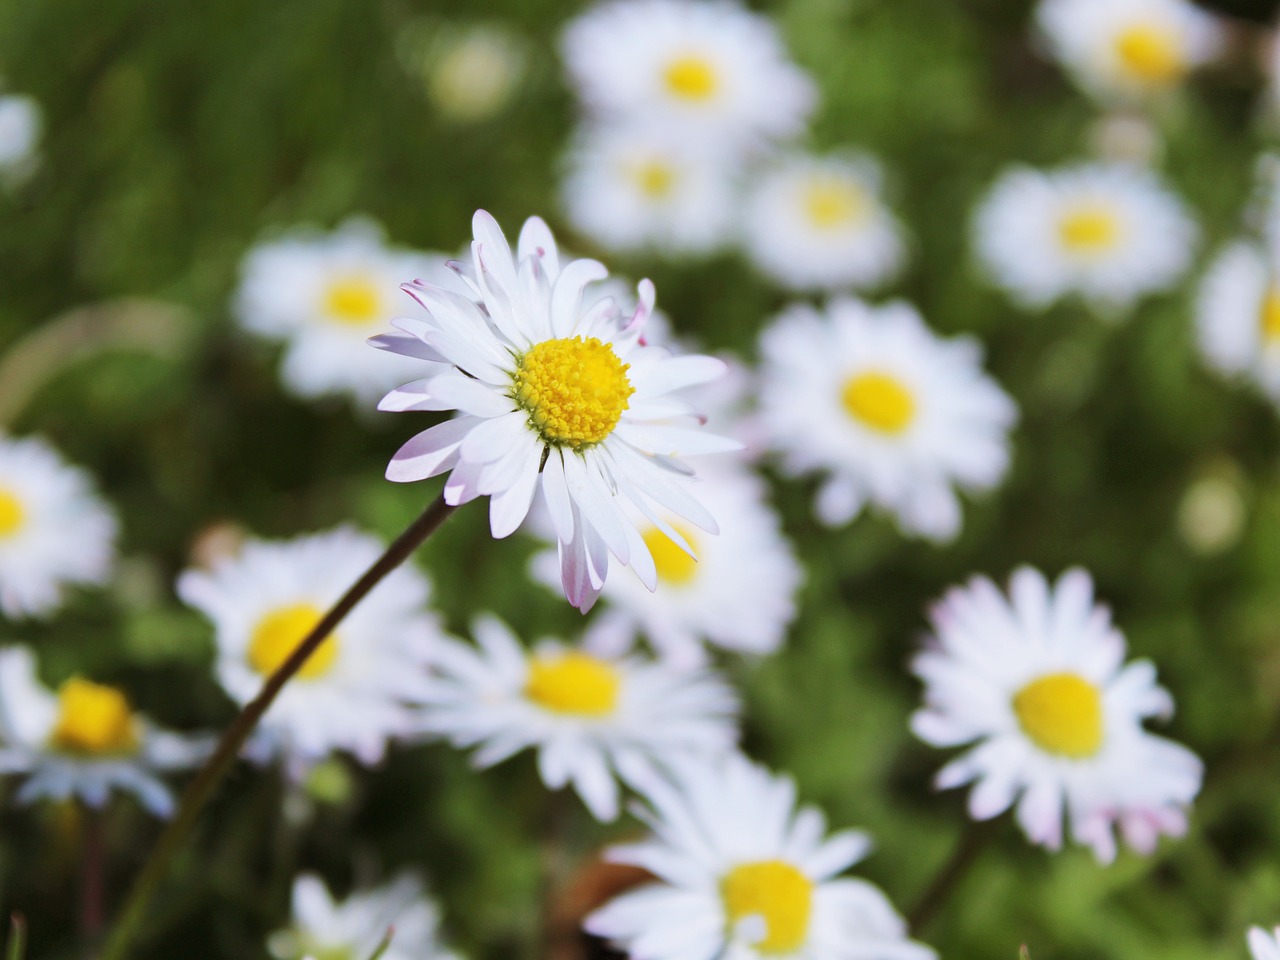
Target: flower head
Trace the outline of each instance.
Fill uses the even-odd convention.
[[[1255,926],[1249,929],[1247,937],[1248,946],[1253,960],[1280,960],[1280,927],[1276,927],[1270,934],[1263,928]]]
[[[0,179],[20,180],[30,173],[36,164],[38,147],[42,124],[41,111],[36,101],[30,97],[17,95],[0,95]]]
[[[1196,312],[1197,341],[1208,364],[1223,375],[1251,380],[1276,404],[1280,406],[1280,271],[1274,257],[1256,243],[1241,240],[1224,250],[1212,264],[1201,285]]]

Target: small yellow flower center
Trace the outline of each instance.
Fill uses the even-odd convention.
[[[112,687],[93,683],[79,678],[71,678],[60,689],[57,721],[50,738],[51,746],[65,752],[95,756],[132,754],[138,748],[138,725],[127,699],[120,691]]]
[[[1115,39],[1115,50],[1123,67],[1136,79],[1151,87],[1168,86],[1180,79],[1187,69],[1177,34],[1166,26],[1158,24],[1135,24],[1121,31]]]
[[[383,320],[382,298],[378,288],[371,278],[361,275],[351,275],[338,279],[329,286],[325,298],[325,305],[329,316],[340,324],[352,326],[365,326]]]
[[[643,540],[653,557],[658,576],[663,582],[678,586],[686,585],[696,577],[698,570],[698,561],[687,553],[662,531],[656,527],[651,527],[643,535]],[[688,529],[680,525],[674,525],[674,529],[681,535],[696,552],[699,545]]]
[[[916,402],[912,392],[897,378],[889,374],[874,371],[855,375],[847,380],[844,386],[841,399],[847,411],[855,420],[876,431],[891,435],[899,435],[907,429],[915,418]]]
[[[0,488],[0,539],[10,537],[18,533],[24,525],[26,518],[26,510],[21,500],[11,491]]]
[[[754,945],[762,953],[790,953],[801,947],[807,939],[814,888],[813,882],[792,864],[778,859],[740,864],[721,879],[721,892],[729,926],[733,927],[746,917],[756,916],[764,920],[765,937]]]
[[[719,79],[713,65],[698,55],[684,55],[670,62],[664,72],[664,79],[668,90],[677,97],[689,101],[705,101],[714,96],[719,87]]]
[[[659,160],[653,159],[637,164],[633,172],[634,180],[640,191],[649,199],[660,200],[667,198],[673,190],[676,179],[676,172],[671,165]]]
[[[852,224],[863,218],[868,207],[868,199],[863,189],[855,183],[845,178],[829,176],[815,179],[804,191],[804,209],[811,223],[819,229],[831,229]]]
[[[1041,677],[1024,687],[1013,697],[1013,708],[1023,732],[1046,752],[1076,759],[1087,758],[1097,753],[1103,742],[1103,713],[1101,693],[1095,685],[1075,673],[1056,673]]]
[[[251,635],[247,655],[248,664],[261,675],[268,676],[279,668],[323,617],[323,612],[314,606],[304,603],[281,608],[269,613],[261,619]],[[336,635],[330,635],[313,653],[297,675],[297,679],[319,679],[332,669],[338,653],[338,643]]]
[[[1073,253],[1092,255],[1105,253],[1114,248],[1120,238],[1121,228],[1119,220],[1113,211],[1102,205],[1088,205],[1069,212],[1059,221],[1059,234],[1061,242],[1066,250]]]
[[[1263,339],[1268,342],[1280,341],[1280,287],[1272,286],[1264,296],[1260,313],[1260,328]],[[3,516],[3,506],[0,507],[0,534],[4,533]],[[4,504],[0,493],[0,504]]]
[[[530,415],[530,422],[546,443],[578,450],[593,446],[608,437],[618,423],[634,390],[627,376],[628,365],[621,362],[610,345],[595,338],[576,337],[549,340],[536,344],[519,359],[513,379],[513,400]]]
[[[604,661],[583,653],[570,652],[536,656],[531,660],[525,688],[526,697],[553,712],[590,717],[602,717],[610,715],[615,710],[621,686],[621,678],[616,668]]]

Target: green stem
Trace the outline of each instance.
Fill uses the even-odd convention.
[[[228,727],[212,754],[185,791],[175,817],[166,827],[142,872],[134,883],[103,954],[103,960],[123,960],[136,937],[150,900],[167,876],[173,859],[189,838],[203,809],[239,755],[243,745],[283,688],[352,609],[384,578],[403,563],[456,509],[437,497],[325,615],[285,661],[266,681],[256,698],[246,705]]]

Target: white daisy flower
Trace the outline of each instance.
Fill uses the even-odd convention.
[[[674,762],[731,750],[736,742],[737,701],[730,687],[711,672],[678,670],[631,655],[625,638],[597,627],[575,648],[544,639],[529,653],[503,624],[492,617],[480,617],[473,626],[478,648],[448,640],[436,647],[434,679],[422,699],[419,730],[446,738],[457,748],[479,747],[472,760],[480,768],[490,767],[527,748],[537,748],[540,777],[550,790],[572,785],[596,819],[611,822],[619,813],[618,779],[638,789],[646,789]]]
[[[1042,0],[1035,17],[1052,53],[1086,92],[1104,101],[1137,101],[1178,86],[1190,70],[1214,58],[1222,49],[1223,33],[1217,19],[1185,0]]]
[[[1003,174],[980,205],[975,218],[975,241],[979,255],[992,278],[1022,305],[1037,309],[1074,292],[1107,312],[1122,311],[1143,295],[1170,288],[1180,277],[1189,263],[1199,232],[1184,206],[1150,171],[1122,164],[1085,164],[1047,172],[1020,167]]]
[[[104,807],[114,792],[134,794],[145,808],[157,816],[168,816],[173,810],[173,796],[157,774],[194,767],[206,757],[210,743],[207,738],[186,736],[159,730],[133,709],[123,691],[78,677],[69,679],[55,692],[44,687],[37,678],[34,657],[25,647],[0,648],[0,774],[21,775],[24,779],[14,799],[22,804],[46,798],[58,801],[73,798],[91,807]]]
[[[866,156],[813,157],[793,155],[760,176],[749,192],[744,215],[744,244],[754,266],[781,285],[794,291],[875,287],[892,278],[902,266],[905,254],[902,228],[881,199],[881,171],[878,163]]]
[[[1150,854],[1160,835],[1185,833],[1187,810],[1201,785],[1202,763],[1190,750],[1144,730],[1143,719],[1172,715],[1172,698],[1156,682],[1154,666],[1147,660],[1124,664],[1125,640],[1111,623],[1109,610],[1094,603],[1092,580],[1083,570],[1069,570],[1052,589],[1039,571],[1023,567],[1012,576],[1008,600],[988,578],[976,577],[966,587],[953,589],[931,613],[933,636],[912,667],[925,684],[925,706],[912,717],[912,730],[925,742],[941,747],[977,744],[941,769],[936,782],[941,790],[974,782],[968,808],[975,819],[990,819],[1016,804],[1018,822],[1031,842],[1056,850],[1062,846],[1064,813],[1075,841],[1090,847],[1102,863],[1116,856],[1116,828],[1133,849]]]
[[[423,66],[429,95],[436,110],[447,119],[463,123],[479,122],[494,117],[507,107],[519,89],[527,67],[528,55],[525,39],[498,21],[461,27],[431,23],[428,27],[431,37],[440,42]]]
[[[610,850],[610,859],[649,870],[660,881],[620,896],[586,918],[586,931],[616,942],[635,960],[741,960],[799,958],[806,960],[930,960],[934,951],[908,939],[904,923],[880,889],[862,880],[837,876],[868,853],[871,841],[860,831],[844,830],[825,838],[825,817],[816,807],[798,806],[792,779],[775,775],[735,754],[716,764],[686,765],[676,785],[650,790],[651,808],[638,811],[654,831],[651,840]]]
[[[572,84],[588,108],[607,121],[650,121],[706,144],[738,145],[768,139],[792,138],[802,132],[818,97],[812,81],[790,61],[773,22],[728,0],[611,0],[590,9],[567,25],[560,45]]]
[[[0,611],[10,617],[49,615],[63,600],[65,588],[72,585],[100,585],[107,581],[114,566],[117,519],[94,490],[92,479],[84,470],[68,465],[54,449],[39,438],[12,439],[0,434]]]
[[[724,362],[707,356],[677,356],[639,341],[643,322],[655,302],[653,284],[642,280],[638,305],[631,318],[623,318],[612,299],[583,294],[588,285],[608,275],[603,265],[591,260],[569,260],[562,269],[553,236],[540,218],[529,218],[522,230],[516,259],[494,218],[481,210],[474,217],[473,269],[465,274],[475,300],[458,296],[435,284],[418,281],[404,286],[428,311],[427,319],[397,319],[395,325],[421,342],[389,347],[418,357],[422,348],[447,360],[446,368],[431,362],[426,377],[389,393],[378,406],[385,410],[457,410],[460,416],[418,434],[396,452],[386,472],[390,481],[417,481],[451,470],[443,496],[453,506],[489,494],[491,530],[497,539],[511,534],[524,520],[539,489],[557,532],[565,593],[573,605],[587,611],[603,587],[610,552],[622,565],[631,564],[651,590],[656,586],[656,567],[637,529],[626,520],[622,505],[630,504],[683,545],[683,538],[657,516],[655,505],[668,509],[710,533],[719,532],[714,518],[692,496],[683,456],[735,451],[740,445],[695,429],[700,422],[672,392],[722,375]]]
[[[1199,346],[1209,365],[1225,376],[1252,380],[1275,404],[1280,405],[1280,277],[1275,260],[1260,244],[1238,241],[1226,249],[1214,262],[1203,280],[1197,302],[1196,329]]]
[[[349,394],[357,404],[371,406],[382,394],[414,373],[414,365],[406,359],[366,350],[365,342],[405,306],[398,286],[407,277],[427,277],[442,283],[447,272],[441,268],[441,257],[388,247],[379,226],[367,219],[352,218],[331,233],[299,232],[255,246],[245,257],[234,307],[240,324],[257,335],[287,344],[280,373],[285,386],[297,396],[309,399],[332,394]]]
[[[1254,960],[1280,960],[1280,927],[1276,927],[1270,934],[1263,928],[1255,926],[1249,929],[1247,936],[1248,947]]]
[[[821,470],[827,474],[814,505],[819,519],[832,526],[850,521],[868,502],[893,514],[903,531],[942,542],[956,536],[961,526],[961,506],[954,487],[970,492],[990,491],[1003,479],[1010,459],[1008,432],[1017,418],[1014,403],[982,370],[979,344],[966,336],[945,341],[932,334],[913,307],[901,301],[874,308],[852,298],[833,301],[824,314],[807,305],[795,305],[781,315],[762,335],[761,418],[773,447],[784,455],[784,468],[794,476]]]
[[[295,778],[335,751],[349,751],[364,765],[377,764],[384,755],[388,739],[405,733],[413,717],[410,705],[428,686],[426,663],[441,634],[435,616],[426,610],[430,586],[423,573],[404,565],[390,574],[350,613],[283,690],[257,729],[250,756],[261,761],[280,755]],[[213,620],[218,650],[216,673],[221,684],[236,704],[245,705],[348,588],[383,553],[384,545],[376,537],[346,528],[281,542],[247,541],[238,555],[222,559],[209,570],[186,570],[177,581],[178,596]]]
[[[381,960],[456,960],[455,954],[442,945],[439,932],[440,912],[416,877],[406,874],[381,887],[353,894],[341,902],[334,900],[319,876],[304,873],[295,879],[292,896],[292,916],[290,926],[271,935],[267,942],[271,954],[280,960],[299,960],[304,957],[365,959],[372,956],[389,932],[393,932],[389,945]]]
[[[37,150],[42,128],[42,116],[38,103],[30,97],[18,95],[0,95],[0,175],[10,180],[21,179],[33,169],[37,159]]]
[[[734,211],[736,165],[719,150],[707,148],[651,123],[588,127],[572,150],[562,191],[565,208],[574,227],[599,245],[618,251],[650,250],[665,256],[710,252],[726,243]]]

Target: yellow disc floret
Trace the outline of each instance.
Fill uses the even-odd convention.
[[[633,176],[636,184],[644,195],[653,200],[661,200],[667,198],[673,190],[676,179],[676,172],[670,164],[658,159],[650,159],[636,165],[633,170]]]
[[[621,688],[621,678],[615,667],[600,659],[578,652],[534,656],[530,663],[525,689],[526,696],[546,709],[559,713],[591,717],[603,717],[614,713]]]
[[[21,500],[13,493],[0,487],[0,539],[12,536],[18,533],[24,525],[26,520],[26,510]]]
[[[672,60],[667,66],[663,75],[667,89],[678,98],[690,101],[705,101],[714,96],[719,87],[719,81],[714,67],[706,59],[696,55],[685,55]]]
[[[622,363],[610,345],[595,338],[576,337],[548,340],[537,344],[519,358],[513,378],[513,400],[530,415],[530,423],[546,443],[576,450],[591,447],[607,438],[618,423],[634,390],[627,376],[629,365]]]
[[[851,416],[865,426],[884,434],[899,435],[911,425],[916,413],[916,401],[911,391],[899,378],[886,373],[873,371],[854,375],[847,380],[843,388],[841,397],[844,407]]]
[[[1103,710],[1101,693],[1095,685],[1077,674],[1064,672],[1043,676],[1025,686],[1013,697],[1013,708],[1023,732],[1046,752],[1075,759],[1090,757],[1097,753],[1103,742]]]
[[[868,205],[866,194],[858,184],[844,177],[826,176],[814,179],[804,190],[804,208],[809,221],[819,229],[828,230],[856,223],[865,215]]]
[[[138,725],[127,699],[118,689],[73,677],[59,689],[57,721],[49,740],[55,749],[71,753],[99,756],[130,754],[138,748]]]
[[[325,305],[329,316],[341,324],[352,326],[365,326],[383,319],[382,299],[379,290],[371,278],[361,275],[350,275],[337,280],[328,287],[325,298]]]
[[[643,535],[643,541],[653,557],[658,577],[665,583],[679,586],[687,584],[694,579],[698,571],[698,562],[661,530],[656,527],[651,527]],[[690,532],[681,525],[672,526],[696,552],[698,548],[697,543]]]
[[[1161,87],[1171,85],[1182,77],[1187,67],[1177,34],[1167,26],[1159,24],[1135,24],[1123,30],[1116,36],[1115,50],[1121,64],[1131,76],[1146,86]]]
[[[1102,205],[1089,205],[1067,212],[1059,222],[1059,235],[1062,245],[1067,251],[1078,254],[1095,255],[1107,252],[1115,247],[1120,237],[1121,227],[1115,212]]]
[[[264,676],[272,674],[279,668],[323,617],[322,611],[309,604],[302,603],[280,608],[269,613],[259,621],[250,638],[246,657],[250,666]],[[315,651],[297,674],[297,679],[314,679],[324,676],[332,669],[338,653],[337,637],[331,634]]]
[[[807,939],[813,896],[813,882],[793,865],[780,859],[740,864],[721,879],[721,893],[729,927],[733,927],[746,917],[759,917],[765,924],[765,937],[754,945],[762,953],[791,953],[800,948]]]
[[[1272,343],[1280,340],[1280,287],[1273,286],[1268,290],[1263,299],[1260,312],[1260,330],[1263,340]],[[0,534],[4,533],[3,518],[3,494],[0,492]]]

